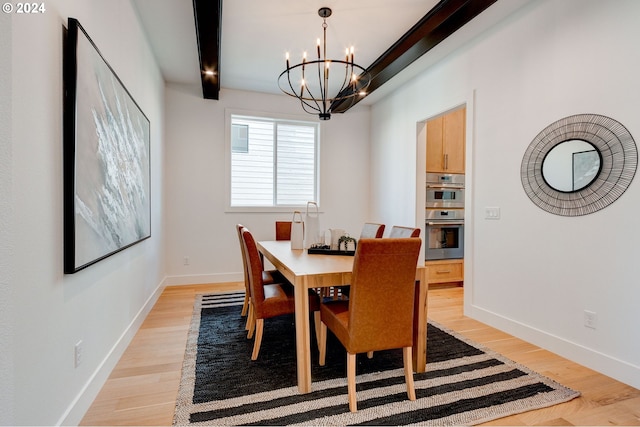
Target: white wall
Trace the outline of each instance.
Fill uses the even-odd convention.
[[[396,189],[416,186],[412,168],[416,163],[416,133],[416,123],[463,102],[473,109],[468,115],[467,168],[468,179],[465,276],[465,313],[632,385],[640,388],[640,345],[636,325],[640,324],[639,255],[640,227],[634,226],[636,208],[640,205],[640,185],[638,176],[624,195],[605,210],[582,217],[559,217],[540,210],[528,199],[521,186],[520,167],[524,151],[539,131],[558,119],[577,113],[598,113],[621,121],[640,144],[640,117],[637,113],[640,55],[637,48],[640,32],[636,19],[640,14],[640,2],[632,0],[609,2],[594,0],[541,0],[530,3],[497,26],[414,79],[402,89],[372,107],[372,169],[382,172],[373,178],[373,213],[388,223],[410,218],[388,207],[399,204],[413,209],[417,197],[403,198]],[[596,311],[599,320],[596,331],[583,326],[583,310]],[[484,207],[501,207],[501,220],[484,220]]]
[[[2,407],[0,411],[2,424],[29,425],[77,424],[157,295],[164,276],[163,255],[162,175],[163,159],[163,81],[129,0],[90,2],[82,0],[47,0],[45,13],[26,15],[2,15],[2,46],[9,39],[11,46],[0,67],[4,100],[4,79],[9,78],[12,106],[9,127],[11,135],[7,146],[3,134],[1,187],[2,211],[2,329]],[[62,61],[63,29],[69,16],[79,20],[151,121],[152,206],[152,237],[147,240],[73,275],[63,275],[62,134]],[[74,368],[74,344],[83,340],[83,360],[79,368]],[[12,314],[12,328],[5,334],[4,310]],[[12,68],[8,73],[4,66],[7,56]],[[9,27],[4,25],[7,18],[11,20]],[[6,286],[4,272],[9,272]]]
[[[242,264],[235,224],[241,223],[248,227],[259,240],[275,240],[274,220],[291,220],[292,212],[269,213],[225,212],[225,109],[295,115],[304,120],[318,120],[317,116],[304,114],[297,103],[290,97],[221,89],[219,101],[203,100],[200,88],[169,84],[166,97],[166,190],[167,246],[166,264],[169,284],[210,283],[242,280]],[[354,235],[359,235],[363,222],[369,220],[369,107],[359,106],[345,114],[334,114],[331,119],[321,124],[320,169],[320,229],[342,228]],[[183,257],[189,257],[189,266],[184,266]]]
[[[3,59],[0,63],[0,425],[9,425],[14,418],[14,402],[12,393],[14,384],[13,361],[13,356],[10,350],[13,345],[13,302],[11,285],[14,273],[12,254],[12,248],[13,240],[12,235],[13,213],[11,202],[12,197],[11,124],[11,58],[12,28],[10,14],[0,14],[0,54]]]

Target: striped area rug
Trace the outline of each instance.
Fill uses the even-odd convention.
[[[518,413],[550,406],[571,400],[579,394],[441,326],[430,322],[428,326],[427,373],[414,374],[417,401],[407,401],[401,351],[376,352],[373,359],[358,355],[357,378],[358,413],[349,413],[347,401],[346,372],[346,355],[340,343],[329,334],[326,367],[318,366],[316,348],[312,356],[312,393],[302,395],[297,392],[295,365],[295,333],[292,315],[266,320],[262,347],[257,361],[250,361],[253,340],[247,340],[244,328],[245,319],[240,317],[243,293],[228,293],[197,296],[186,349],[181,382],[173,425],[355,425],[472,425]],[[312,348],[316,337],[312,335]]]

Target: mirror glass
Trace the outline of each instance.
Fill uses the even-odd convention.
[[[560,143],[550,150],[543,161],[542,168],[542,175],[547,184],[557,191],[566,192],[574,192],[583,189],[593,182],[599,173],[601,166],[601,159],[600,154],[594,145],[583,140],[571,139]]]

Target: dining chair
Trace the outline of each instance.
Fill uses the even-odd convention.
[[[254,343],[251,360],[256,360],[259,354],[263,334],[264,320],[275,317],[295,313],[294,289],[292,285],[285,280],[281,283],[263,284],[262,265],[255,240],[248,229],[244,228],[241,233],[244,251],[248,266],[249,284],[250,295],[249,326],[248,338],[252,338],[255,332]],[[314,313],[314,322],[318,331],[320,322],[319,307],[319,297],[313,290],[309,289],[309,311]]]
[[[248,265],[244,249],[243,250],[242,231],[246,227],[241,224],[237,224],[236,227],[238,235],[239,241],[243,264],[244,279],[245,287],[245,294],[241,316],[247,316],[250,300]],[[263,284],[271,284],[283,280],[281,273],[275,270],[264,271],[263,268],[262,275]]]
[[[291,240],[291,231],[292,221],[275,221],[276,241],[287,240]]]
[[[369,238],[382,238],[384,232],[385,226],[384,224],[370,223],[365,223],[361,231],[360,239]],[[349,286],[339,286],[336,290],[337,296],[344,297],[349,297]]]
[[[388,237],[393,238],[419,237],[421,232],[420,228],[416,228],[400,226],[392,226],[390,233]]]
[[[318,342],[320,355],[319,364],[324,367],[326,356],[326,341],[328,327],[347,350],[347,379],[349,408],[351,412],[357,412],[356,385],[356,354],[399,348],[403,348],[404,372],[408,398],[415,401],[412,360],[414,299],[415,289],[415,275],[421,244],[421,238],[389,238],[385,239],[362,239],[357,246],[353,267],[351,288],[349,300],[333,300],[320,304],[320,315],[321,321]],[[393,293],[392,304],[387,297]]]
[[[385,226],[384,224],[370,223],[365,223],[361,231],[360,239],[367,238],[381,238],[384,232]]]

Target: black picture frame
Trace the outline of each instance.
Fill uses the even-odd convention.
[[[150,134],[150,122],[79,22],[69,17],[64,47],[63,70],[64,102],[63,111],[63,146],[64,272],[68,274],[77,272],[131,246],[151,237]]]

